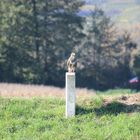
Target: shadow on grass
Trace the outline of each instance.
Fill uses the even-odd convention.
[[[77,105],[76,108],[76,115],[82,115],[86,114],[93,113],[94,109],[90,108],[85,108]]]
[[[82,114],[81,115],[85,114],[94,113],[99,116],[108,114],[112,114],[117,115],[121,113],[129,113],[140,112],[140,105],[135,104],[131,105],[124,104],[119,102],[113,102],[106,105],[103,105],[99,108],[83,108],[79,106],[76,107],[76,114],[78,115]]]

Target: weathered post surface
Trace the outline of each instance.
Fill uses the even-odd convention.
[[[66,118],[70,117],[75,116],[76,101],[75,86],[75,72],[67,72],[66,75],[66,82],[65,89],[66,87],[65,91],[66,93],[65,92],[66,96]]]

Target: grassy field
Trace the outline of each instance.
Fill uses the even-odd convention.
[[[37,97],[33,98],[33,97],[29,98],[9,97],[11,98],[4,97],[0,97],[0,140],[95,140],[140,140],[140,104],[128,104],[117,101],[117,99],[121,100],[120,96],[116,96],[109,98],[106,96],[98,95],[94,95],[96,96],[84,98],[80,97],[77,100],[76,116],[72,118],[66,119],[65,116],[65,102],[63,98],[46,97],[42,98]],[[127,96],[121,96],[123,102],[123,97]]]
[[[54,87],[44,86],[27,85],[13,84],[9,84],[1,83],[0,86],[0,140],[140,140],[140,93],[134,94],[129,89],[121,90],[123,89],[110,90],[103,92],[85,89],[76,89],[77,99],[76,116],[72,118],[66,119],[65,116],[65,93],[64,89]]]

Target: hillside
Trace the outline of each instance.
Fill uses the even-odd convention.
[[[116,0],[118,1],[110,0],[85,0],[86,4],[81,8],[81,14],[84,15],[88,16],[91,11],[94,11],[95,5],[100,8],[104,10],[102,11],[105,11],[106,15],[110,17],[111,19],[115,24],[119,30],[119,32],[124,32],[126,30],[130,33],[134,41],[136,41],[140,46],[140,37],[139,39],[140,33],[140,1],[138,0]]]
[[[93,10],[95,6],[95,5],[103,9],[107,15],[111,17],[113,20],[114,21],[118,23],[140,23],[140,17],[139,19],[140,11],[140,1],[138,0],[116,0],[118,1],[110,0],[85,0],[86,3],[84,7],[83,8],[84,12],[85,11]]]

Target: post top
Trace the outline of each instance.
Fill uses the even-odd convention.
[[[75,75],[75,72],[66,72],[66,75]]]

